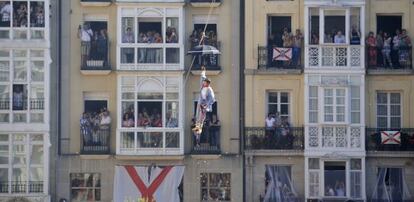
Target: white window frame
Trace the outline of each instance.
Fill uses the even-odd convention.
[[[348,88],[344,87],[323,87],[322,86],[320,95],[321,94],[320,98],[321,100],[320,104],[321,106],[322,112],[320,116],[320,120],[322,120],[322,123],[325,124],[331,125],[332,124],[336,125],[341,124],[347,124],[348,122],[348,102],[349,102],[347,98],[348,92]],[[327,106],[325,103],[325,90],[332,90],[334,94],[330,97],[333,99],[333,103],[329,105],[333,108],[333,114],[332,112],[333,120],[334,121],[326,121],[325,118],[325,106]],[[337,121],[337,107],[344,107],[344,121]],[[338,105],[337,102],[337,98],[338,98],[337,94],[337,90],[344,90],[344,96],[340,96],[344,98],[344,102],[346,102],[342,105]]]
[[[205,189],[207,190],[208,196],[209,194],[211,189],[230,189],[230,200],[231,202],[232,188],[232,174],[229,172],[204,172],[200,173],[200,178],[201,179],[201,175],[206,174],[207,176],[207,183],[206,181],[207,187],[202,187],[201,181],[200,179],[200,197],[200,201],[204,202],[208,202],[211,200],[202,200],[202,190]],[[210,184],[210,175],[218,175],[224,174],[229,175],[230,179],[230,187],[225,187],[221,186],[217,187],[211,187]],[[219,200],[222,202],[227,202],[227,200]]]
[[[292,106],[292,99],[291,92],[287,90],[268,90],[270,91],[266,91],[266,112],[267,112],[265,116],[267,117],[267,114],[270,113],[269,105],[276,105],[279,113],[280,117],[286,117],[288,118],[288,122],[292,122],[290,121],[293,120],[292,115],[292,110],[291,112]],[[278,99],[276,103],[270,103],[269,101],[269,97],[271,93],[276,93],[277,95],[277,99]],[[288,114],[286,115],[282,115],[281,112],[281,106],[284,105],[288,105]],[[281,97],[282,93],[287,93],[288,98],[288,102],[286,103],[282,103],[281,101]]]
[[[164,7],[145,7],[135,6],[137,7],[118,6],[117,44],[117,68],[120,70],[146,70],[150,69],[163,70],[180,70],[184,69],[184,44],[185,38],[184,23],[184,14],[183,7],[166,6]],[[137,43],[139,33],[138,32],[138,18],[144,19],[147,18],[149,19],[160,18],[162,26],[161,33],[163,39],[163,43]],[[162,63],[138,63],[138,48],[158,48],[162,49]],[[166,43],[166,38],[165,34],[166,28],[167,18],[178,18],[179,25],[178,30],[178,43]],[[122,37],[123,32],[122,25],[122,18],[127,17],[133,18],[133,23],[134,43],[122,43]],[[179,49],[179,63],[166,63],[166,52],[168,48],[175,48]],[[134,52],[133,63],[121,63],[121,57],[122,59],[121,50],[123,48],[133,48]]]
[[[0,142],[0,145],[8,145],[9,152],[8,159],[8,164],[1,164],[0,168],[8,168],[8,193],[0,193],[0,198],[2,196],[15,195],[32,195],[30,196],[48,194],[48,166],[49,168],[48,155],[49,155],[47,141],[48,135],[40,133],[32,133],[26,134],[28,133],[11,134],[3,133],[1,134],[8,135],[8,143]],[[42,168],[43,180],[43,192],[29,192],[30,182],[30,168]],[[22,182],[26,184],[25,187],[25,192],[12,192],[12,188],[13,176],[13,168],[25,168],[26,176],[27,180]],[[43,145],[43,164],[31,164],[30,148],[33,145]],[[13,154],[13,147],[17,145],[24,145],[25,151],[26,165],[15,165],[13,162],[14,155]],[[31,135],[39,135],[43,136],[43,141],[31,141]],[[15,135],[21,135],[25,136],[24,141],[19,141],[17,142],[13,140]]]
[[[82,172],[78,173],[70,173],[70,190],[71,196],[70,194],[71,200],[73,200],[72,191],[75,190],[93,190],[92,193],[93,191],[94,200],[92,201],[102,201],[102,177],[101,173],[89,173]],[[98,175],[100,183],[100,187],[95,186],[95,185],[94,182],[92,186],[86,186],[86,184],[82,187],[73,187],[72,184],[72,175],[76,175],[77,174],[82,174],[84,178],[85,176],[83,175],[87,174],[94,175]],[[96,197],[95,192],[97,190],[99,190],[100,194],[100,200],[96,200]]]
[[[29,48],[25,49],[1,49],[0,51],[6,51],[9,53],[9,57],[0,57],[1,61],[9,61],[9,81],[0,81],[0,85],[5,85],[9,86],[9,110],[0,110],[0,113],[5,114],[9,114],[9,122],[1,122],[0,124],[11,123],[19,123],[44,124],[48,123],[48,96],[49,90],[48,83],[48,67],[46,55],[49,52],[44,49]],[[13,110],[13,85],[22,85],[26,86],[27,91],[27,100],[26,102],[27,106],[27,110]],[[43,109],[30,109],[30,100],[33,99],[31,89],[32,91],[32,86],[43,86]],[[26,81],[14,81],[14,65],[15,61],[24,62],[26,63],[25,69],[26,73]],[[32,81],[32,67],[31,62],[39,61],[43,62],[43,81]],[[43,114],[43,122],[31,122],[31,118],[30,115],[34,113]],[[14,122],[13,118],[15,114],[20,114],[26,116],[26,122]],[[26,57],[14,57],[14,51],[26,51]],[[31,57],[32,51],[43,51],[43,57]]]
[[[182,75],[172,75],[164,76],[154,75],[154,77],[162,78],[163,82],[163,100],[153,99],[149,100],[137,99],[138,87],[138,78],[145,79],[152,79],[152,76],[128,76],[120,75],[118,78],[118,110],[117,114],[118,118],[117,127],[117,154],[126,155],[179,155],[184,153],[184,124],[183,120],[184,116],[183,85]],[[161,102],[162,104],[162,108],[161,113],[163,122],[161,127],[141,127],[137,126],[138,102],[144,102],[142,101]],[[138,133],[149,133],[151,132],[158,132],[163,134],[163,147],[160,148],[156,147],[138,147],[137,140]],[[174,128],[170,128],[166,127],[166,106],[167,102],[178,102],[178,127]],[[135,114],[134,121],[134,127],[122,127],[122,121],[123,117],[122,104],[125,101],[134,103],[134,110]],[[166,99],[166,93],[167,93],[165,84],[167,78],[173,78],[178,80],[178,90],[173,92],[178,93],[178,99]],[[134,132],[134,146],[131,150],[130,148],[121,149],[122,133],[127,132]],[[170,132],[174,133],[179,133],[179,146],[176,148],[166,148],[166,134]],[[122,91],[122,78],[129,78],[134,79],[134,91]],[[125,92],[134,93],[134,99],[122,99],[122,93]]]
[[[376,108],[376,122],[377,128],[379,127],[378,124],[378,116],[379,118],[378,111],[378,106],[379,104],[377,99],[378,93],[383,93],[387,95],[387,102],[386,104],[382,104],[382,103],[379,105],[385,105],[387,109],[387,114],[386,116],[382,116],[382,115],[379,117],[386,117],[387,119],[387,128],[391,128],[391,117],[399,117],[397,116],[391,116],[391,107],[392,105],[396,106],[398,104],[391,104],[391,94],[399,94],[400,96],[400,104],[399,102],[400,110],[400,127],[398,128],[402,128],[403,122],[403,109],[402,111],[403,103],[403,93],[398,91],[376,91],[375,97],[376,105],[375,110]]]
[[[10,15],[11,16],[10,23],[10,27],[0,27],[0,31],[8,31],[9,35],[9,39],[13,39],[34,40],[48,40],[49,38],[48,28],[49,26],[49,0],[9,0],[11,7],[12,7]],[[27,20],[27,27],[15,27],[13,26],[14,14],[13,3],[15,2],[27,2],[27,9],[28,13]],[[30,22],[31,24],[30,19],[31,15],[30,10],[31,10],[30,5],[31,2],[43,2],[44,4],[44,14],[44,27],[31,27]],[[36,31],[43,32],[43,38],[32,38],[32,31]],[[26,38],[16,38],[15,35],[15,31],[27,32],[26,33]]]

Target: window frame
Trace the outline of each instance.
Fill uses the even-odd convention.
[[[321,119],[323,124],[332,125],[341,125],[348,124],[349,120],[348,110],[349,108],[349,99],[346,98],[349,94],[349,89],[346,87],[321,87],[321,97],[320,95],[321,100],[320,105],[322,105],[321,108],[322,112],[319,114],[321,114],[320,121]],[[332,90],[332,96],[330,96],[332,99],[332,104],[328,105],[332,107],[333,111],[331,115],[333,116],[333,120],[331,121],[326,121],[325,116],[326,115],[325,111],[325,107],[327,107],[325,103],[325,97],[326,99],[325,92],[327,90]],[[344,120],[342,121],[337,121],[337,117],[338,115],[337,111],[337,107],[344,107],[344,112],[343,117],[344,115]],[[338,96],[344,99],[344,104],[342,105],[338,105],[337,102],[337,97],[338,99],[337,91],[340,90],[344,90],[344,95],[342,96]]]
[[[70,178],[70,194],[71,202],[73,199],[73,194],[72,196],[73,190],[88,190],[86,191],[92,190],[93,196],[93,201],[102,201],[102,182],[101,173],[92,173],[81,172],[77,173],[70,173],[69,180]],[[92,179],[96,174],[98,177],[100,187],[96,186],[95,187],[95,183],[90,187],[91,186],[75,187],[73,186],[72,181],[73,180],[72,176],[75,175],[82,175],[82,176],[84,179],[86,174],[92,175]],[[100,200],[96,200],[96,191],[99,190],[101,199]],[[89,199],[88,200],[89,202]]]
[[[207,196],[210,196],[210,193],[211,189],[226,190],[230,190],[230,194],[228,198],[230,198],[230,200],[219,200],[222,202],[227,202],[231,201],[232,183],[231,178],[231,173],[229,172],[204,172],[200,173],[200,180],[202,177],[203,175],[207,175],[207,179],[206,186],[203,187],[202,184],[201,179],[200,181],[200,201],[204,202],[208,202],[212,200],[203,200],[203,195],[202,197],[203,191],[201,190],[207,190]],[[214,187],[216,186],[210,186],[210,180],[212,175],[228,175],[229,177],[230,182],[229,183],[230,186],[220,186]]]
[[[400,126],[394,129],[397,129],[402,128],[403,122],[403,108],[402,110],[403,104],[403,93],[399,91],[376,91],[375,95],[376,107],[375,109],[376,113],[376,127],[379,128],[384,128],[379,126],[378,118],[382,117],[382,118],[386,117],[387,119],[387,127],[385,128],[391,128],[391,118],[395,118],[399,116],[391,116],[391,106],[398,106],[398,104],[391,104],[391,95],[394,94],[399,94],[400,98],[399,108],[400,110]],[[378,115],[378,106],[380,105],[385,105],[387,109],[387,114],[386,116],[380,115]],[[378,95],[379,93],[383,93],[387,95],[387,102],[386,104],[382,103],[378,103]]]
[[[287,90],[268,90],[267,92],[266,90],[265,111],[268,112],[264,115],[267,117],[267,114],[270,113],[270,105],[276,105],[280,116],[281,118],[286,117],[287,117],[289,123],[291,123],[291,120],[295,120],[292,117],[292,100],[291,91]],[[277,102],[273,103],[274,102],[269,102],[270,94],[273,94],[271,93],[276,93],[277,95]],[[283,105],[287,105],[288,109],[288,114],[284,115],[285,114],[281,114],[281,106]],[[281,96],[284,93],[288,94],[287,95],[288,101],[289,102],[285,103],[280,102],[282,101]]]

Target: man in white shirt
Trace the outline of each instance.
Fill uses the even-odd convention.
[[[334,38],[334,42],[335,44],[342,43],[346,43],[345,36],[343,35],[341,31],[338,31]]]
[[[82,65],[86,65],[86,61],[87,61],[90,54],[91,45],[91,41],[93,36],[93,32],[88,25],[84,24],[83,26],[79,25],[78,32],[78,38],[82,39],[81,40],[81,47],[82,61]]]
[[[1,15],[0,27],[9,27],[10,25],[10,21],[11,15],[10,17],[11,10],[11,6],[9,2],[3,2],[5,3],[0,3],[0,17]]]
[[[273,113],[268,113],[268,115],[266,119],[265,118],[265,122],[266,130],[273,130],[274,122],[275,124],[275,119],[272,114]]]

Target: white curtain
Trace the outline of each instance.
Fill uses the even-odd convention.
[[[395,202],[410,201],[414,200],[411,196],[409,192],[403,175],[402,168],[379,168],[379,173],[378,173],[376,185],[373,193],[371,199],[372,202]]]
[[[290,168],[291,167],[287,166],[266,165],[266,172],[269,179],[268,184],[266,188],[266,193],[264,198],[264,202],[292,202],[297,201],[297,195],[294,189],[293,184],[291,180],[290,173]]]

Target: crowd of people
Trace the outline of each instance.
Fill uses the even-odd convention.
[[[343,181],[336,181],[335,186],[329,185],[326,186],[326,191],[325,195],[328,196],[337,196],[344,197],[346,196],[345,189],[345,185]]]
[[[90,24],[85,23],[84,25],[79,25],[78,32],[78,37],[81,41],[81,55],[82,65],[87,65],[87,61],[102,61],[107,64],[108,52],[108,41],[107,30],[105,29],[96,30],[92,30]]]
[[[394,34],[381,31],[378,32],[376,36],[375,36],[374,32],[370,32],[366,40],[367,51],[368,59],[368,67],[381,67],[404,68],[410,68],[411,66],[412,45],[410,37],[407,35],[407,31],[403,28],[402,31],[396,30]]]
[[[268,39],[268,60],[267,67],[284,66],[291,66],[293,67],[301,65],[301,51],[303,44],[303,35],[299,29],[296,30],[294,35],[288,28],[284,27],[281,33],[271,33]],[[285,61],[280,61],[274,60],[273,51],[274,48],[292,48],[292,59]]]
[[[141,109],[143,110],[139,112],[138,111],[138,116],[136,121],[135,123],[135,115],[134,110],[131,108],[124,113],[123,114],[122,123],[122,127],[134,127],[136,122],[137,128],[138,127],[163,127],[162,116],[158,109],[157,108],[153,108],[150,113],[146,108]],[[169,111],[166,115],[166,127],[171,128],[179,127],[178,126],[178,122],[177,118],[173,117],[171,113]]]
[[[251,144],[260,144],[258,145],[252,145],[255,146],[263,146],[268,149],[283,148],[291,148],[293,145],[293,135],[291,132],[291,127],[287,117],[281,117],[279,112],[274,113],[269,113],[265,120],[265,137],[261,141],[253,139]],[[252,138],[257,138],[256,136]]]
[[[44,2],[31,2],[29,11],[27,2],[14,2],[12,7],[10,2],[0,2],[0,27],[10,27],[11,16],[12,8],[13,10],[13,27],[28,27],[28,17],[30,11],[30,27],[44,27],[45,20],[44,11]]]
[[[219,46],[217,38],[217,34],[215,31],[211,30],[205,32],[201,29],[195,29],[190,36],[189,39],[191,46],[191,48],[195,47],[199,45],[208,45],[212,46],[216,48]],[[198,54],[196,58],[195,56],[194,64],[196,65],[200,65],[200,66],[204,65],[209,67],[218,65],[218,55],[210,54]]]
[[[109,112],[106,108],[102,108],[99,112],[84,112],[80,120],[80,125],[81,133],[83,137],[84,144],[85,146],[102,145],[107,145],[108,143],[111,120]]]

